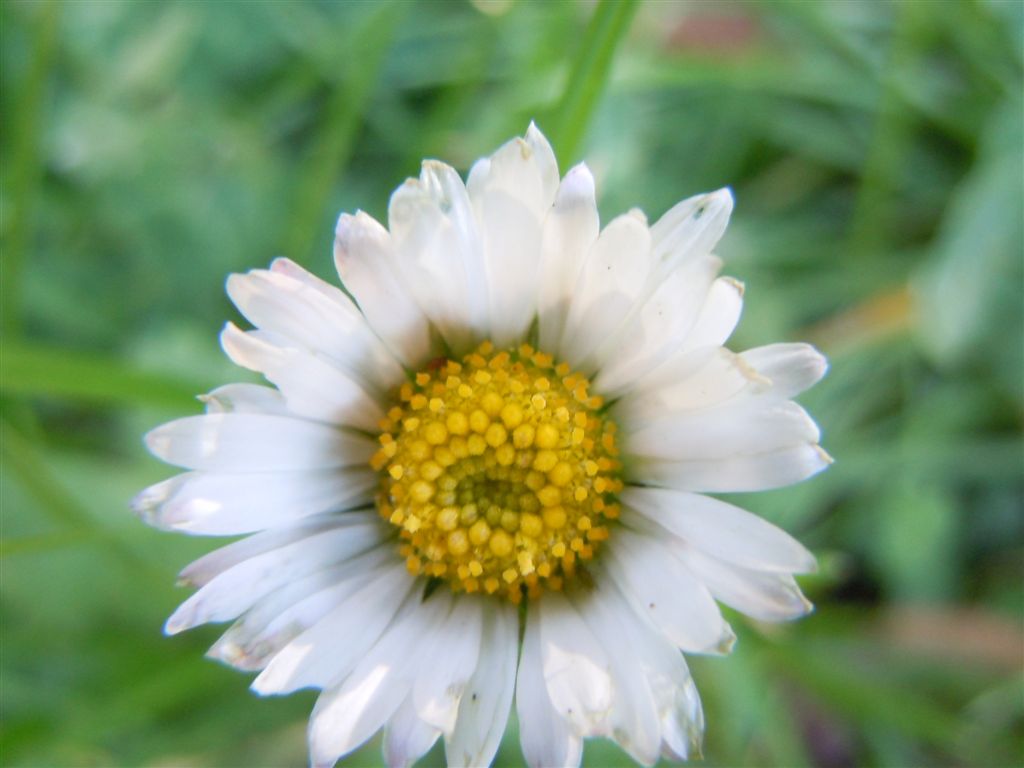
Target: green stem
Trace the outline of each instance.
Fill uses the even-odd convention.
[[[6,396],[49,396],[81,402],[131,404],[180,409],[194,405],[195,395],[209,389],[203,382],[182,379],[136,369],[117,359],[90,355],[64,349],[25,344],[4,339],[0,372],[0,392]]]
[[[60,3],[50,0],[39,9],[33,44],[32,58],[12,118],[12,143],[9,169],[3,172],[3,186],[11,203],[10,210],[0,224],[3,235],[3,257],[0,261],[0,326],[7,341],[21,331],[20,277],[32,230],[33,204],[43,165],[39,149],[44,101],[55,48],[60,8]]]
[[[154,569],[133,550],[122,542],[110,531],[96,521],[65,488],[57,475],[50,468],[43,451],[23,437],[9,422],[0,420],[0,455],[4,468],[38,504],[41,510],[62,526],[62,530],[43,538],[50,538],[50,548],[62,538],[64,544],[103,540],[106,551],[130,568],[133,572],[149,576],[156,575]],[[0,526],[0,539],[4,540],[0,550],[4,555],[31,550],[22,539],[7,539]]]
[[[353,33],[348,45],[343,45],[344,60],[338,64],[338,71],[348,73],[346,80],[335,87],[329,98],[323,122],[303,169],[295,204],[295,212],[285,246],[285,253],[298,262],[306,262],[314,242],[321,238],[317,224],[352,152],[355,136],[398,23],[408,4],[402,3],[384,3],[362,28]]]
[[[614,55],[629,29],[631,21],[639,6],[638,0],[602,0],[591,18],[573,65],[563,95],[555,112],[551,134],[554,147],[564,161],[575,162],[581,149],[581,144],[608,80]]]

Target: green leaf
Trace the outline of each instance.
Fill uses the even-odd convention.
[[[876,524],[872,550],[890,596],[898,600],[939,602],[955,596],[955,585],[959,582],[958,559],[954,553],[959,539],[957,507],[942,487],[936,483],[904,482],[887,488],[875,507]]]
[[[991,118],[983,139],[981,157],[964,181],[955,189],[944,224],[934,246],[934,259],[920,272],[916,285],[920,314],[918,331],[925,348],[937,360],[944,363],[957,361],[976,348],[987,334],[994,332],[1002,339],[1009,331],[1010,353],[1016,359],[1020,354],[1020,296],[1022,252],[1024,248],[1024,186],[1021,182],[1021,169],[1024,164],[1021,139],[1022,105],[1018,96],[1007,99]],[[1011,315],[1017,315],[1013,322],[1005,324]]]
[[[351,30],[345,43],[338,46],[339,57],[334,63],[334,69],[345,77],[334,83],[317,136],[307,157],[301,183],[296,195],[295,210],[285,248],[286,252],[300,262],[306,262],[313,243],[318,241],[318,221],[324,214],[331,192],[339,182],[351,152],[358,128],[398,22],[408,4],[402,3],[383,3],[373,11],[368,20]]]

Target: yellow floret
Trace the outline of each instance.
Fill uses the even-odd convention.
[[[411,573],[443,579],[454,591],[499,594],[514,603],[540,597],[544,590],[561,590],[595,554],[600,543],[609,537],[609,522],[620,513],[614,494],[622,489],[614,424],[592,405],[600,399],[589,394],[587,378],[526,345],[512,350],[496,350],[487,342],[460,361],[436,363],[400,387],[394,404],[380,424],[379,448],[369,463],[381,476],[381,489],[377,503],[381,516],[400,529],[401,552]]]

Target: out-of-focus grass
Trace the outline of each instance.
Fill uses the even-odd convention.
[[[761,627],[734,617],[741,639],[733,658],[692,662],[708,711],[708,765],[1010,765],[1023,755],[1022,592],[1024,549],[1022,177],[1024,8],[1019,2],[867,3],[577,3],[573,2],[257,3],[10,2],[1,5],[2,291],[2,657],[0,754],[5,765],[295,765],[304,762],[304,721],[313,697],[260,700],[246,693],[247,678],[201,658],[217,628],[163,639],[160,624],[183,594],[172,587],[174,571],[213,543],[147,531],[127,510],[128,497],[169,472],[144,454],[139,435],[163,419],[186,412],[196,390],[241,377],[219,357],[214,334],[234,313],[223,296],[223,276],[286,254],[327,277],[334,216],[361,207],[382,218],[389,192],[427,156],[443,157],[463,168],[536,118],[552,137],[564,166],[585,156],[596,172],[606,215],[637,205],[654,217],[682,196],[728,184],[736,191],[737,212],[720,252],[750,290],[735,346],[809,338],[831,356],[832,372],[804,401],[820,421],[836,466],[801,486],[739,500],[797,534],[821,555],[822,572],[804,582],[819,611],[795,626]],[[626,763],[617,748],[596,741],[585,752],[589,766]],[[499,762],[521,764],[512,729]],[[380,762],[373,743],[349,760],[355,766]]]

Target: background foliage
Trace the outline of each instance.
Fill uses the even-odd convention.
[[[743,497],[743,504],[787,527],[819,554],[823,571],[804,583],[819,612],[792,627],[755,626],[736,618],[740,641],[732,658],[693,661],[708,713],[708,766],[1019,765],[1024,724],[1022,396],[1022,88],[1024,4],[1016,1],[690,3],[474,2],[7,2],[2,11],[2,489],[2,722],[0,762],[10,766],[301,766],[310,694],[262,701],[246,692],[248,678],[201,658],[219,631],[209,627],[167,640],[160,624],[185,594],[173,587],[175,571],[213,543],[149,531],[127,511],[133,492],[171,472],[144,453],[139,435],[162,420],[199,410],[193,394],[243,375],[224,362],[215,339],[223,320],[237,317],[223,294],[224,276],[286,254],[328,277],[334,217],[359,206],[383,218],[389,193],[427,157],[442,157],[462,169],[537,118],[554,143],[564,170],[585,155],[597,175],[605,216],[639,205],[653,217],[684,196],[730,184],[739,204],[720,252],[750,290],[736,348],[780,340],[812,339],[832,358],[829,378],[803,399],[821,423],[836,465],[821,477],[791,489]],[[616,748],[597,741],[586,748],[588,766],[628,763]],[[499,762],[520,765],[515,732],[510,728]],[[353,765],[377,765],[380,751],[374,743],[350,759]]]

